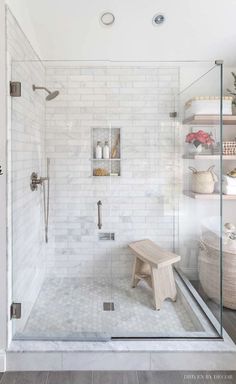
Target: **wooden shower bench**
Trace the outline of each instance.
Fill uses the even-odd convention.
[[[132,287],[135,288],[140,280],[145,280],[149,284],[153,291],[155,308],[156,310],[160,310],[162,302],[167,298],[171,298],[173,302],[176,301],[177,292],[173,273],[172,264],[180,261],[181,257],[171,252],[165,250],[148,239],[143,240],[131,243],[129,246],[135,254],[135,258],[132,276]]]

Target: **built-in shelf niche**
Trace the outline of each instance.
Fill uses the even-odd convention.
[[[121,174],[121,129],[117,127],[93,127],[92,130],[91,160],[92,176],[97,177],[106,176],[104,177],[111,176],[120,176]],[[109,144],[109,149],[110,155],[109,159],[96,159],[96,146],[98,141],[101,141],[102,148],[107,140]]]

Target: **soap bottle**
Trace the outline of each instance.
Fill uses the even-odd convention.
[[[103,159],[109,159],[109,154],[110,156],[109,151],[109,146],[108,141],[105,141],[105,144],[103,148]]]
[[[95,153],[95,158],[98,159],[102,159],[102,150],[101,141],[98,141],[96,146]]]

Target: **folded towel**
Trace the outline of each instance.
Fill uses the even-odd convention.
[[[228,176],[229,175],[224,175],[222,176],[223,180],[223,183],[226,185],[231,186],[235,186],[236,188],[236,178]]]
[[[223,194],[230,195],[236,195],[236,186],[233,186],[225,185],[223,182],[222,189]]]

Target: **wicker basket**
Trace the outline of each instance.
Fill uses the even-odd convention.
[[[221,279],[220,270],[220,249],[209,244],[205,241],[200,241],[200,249],[198,262],[199,274],[199,278],[202,286],[204,290],[208,297],[214,301],[219,304],[220,302],[220,277]],[[236,252],[224,251],[223,254],[223,306],[232,309],[236,309]]]
[[[223,154],[226,155],[236,155],[236,141],[223,141]]]
[[[214,166],[212,166],[206,171],[198,171],[194,168],[193,167],[189,167],[189,169],[193,172],[192,177],[192,186],[191,188],[193,192],[203,194],[210,194],[214,192],[215,184],[218,180],[217,177],[213,171]]]

